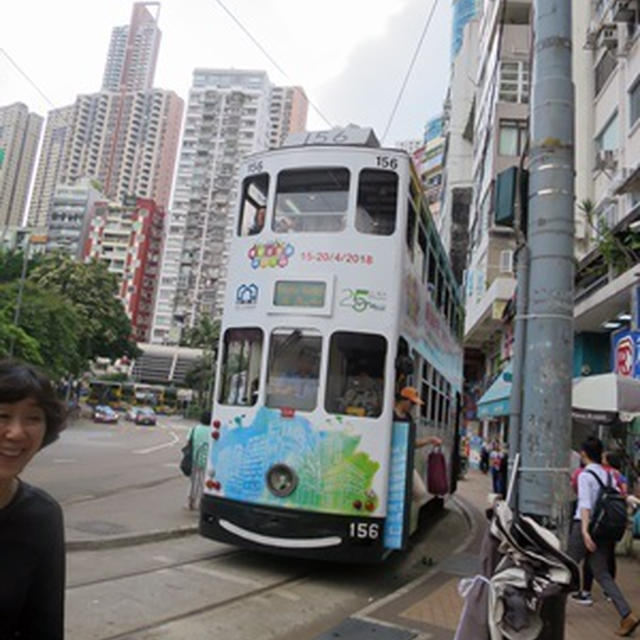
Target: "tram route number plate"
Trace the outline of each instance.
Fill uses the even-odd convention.
[[[377,540],[380,536],[380,529],[381,525],[378,523],[373,523],[360,521],[358,522],[351,522],[349,525],[349,538],[357,540]]]

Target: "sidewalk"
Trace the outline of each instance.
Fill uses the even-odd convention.
[[[472,524],[468,543],[422,577],[380,601],[374,603],[338,627],[320,636],[317,640],[328,638],[358,638],[372,637],[394,640],[452,640],[462,611],[463,602],[456,590],[461,577],[473,575],[478,562],[478,551],[486,523],[483,514],[488,505],[487,496],[490,490],[490,478],[472,470],[465,479],[459,483],[456,499],[469,513]],[[594,593],[594,606],[588,607],[567,601],[565,640],[599,640],[616,637],[613,632],[620,621],[613,605],[605,601],[597,584]],[[617,581],[628,600],[637,612],[640,608],[640,560],[619,556]],[[359,628],[355,635],[352,630],[354,626]],[[640,631],[635,631],[635,637],[640,637]]]
[[[184,509],[189,481],[176,470],[176,477],[142,488],[130,489],[107,496],[69,503],[63,505],[65,524],[66,545],[68,551],[89,550],[131,545],[188,535],[197,531],[198,513]]]

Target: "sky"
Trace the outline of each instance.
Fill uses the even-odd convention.
[[[175,91],[186,101],[194,67],[264,69],[277,85],[301,84],[311,101],[334,126],[353,124],[372,126],[380,137],[383,133],[433,2],[438,2],[433,18],[385,143],[390,144],[406,139],[421,138],[426,120],[440,113],[448,80],[451,25],[451,0],[277,0],[223,0],[224,4],[237,17],[286,73],[286,78],[225,13],[216,0],[162,0],[159,21],[162,37],[154,86]],[[132,0],[27,0],[12,4],[10,19],[0,21],[0,46],[27,74],[56,107],[73,103],[77,94],[99,91],[112,27],[129,23]],[[43,116],[52,106],[23,78],[0,51],[0,106],[20,100]],[[308,129],[326,129],[326,123],[310,107]]]

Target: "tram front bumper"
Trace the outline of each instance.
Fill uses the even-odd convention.
[[[383,545],[383,532],[384,518],[348,516],[288,509],[245,503],[204,495],[202,499],[199,530],[201,535],[216,540],[255,550],[276,554],[344,562],[378,562],[388,554]]]

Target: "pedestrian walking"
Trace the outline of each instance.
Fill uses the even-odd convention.
[[[603,446],[600,440],[592,437],[587,439],[581,446],[580,454],[585,466],[578,477],[577,488],[577,505],[571,529],[568,548],[568,554],[578,563],[587,557],[596,580],[611,599],[621,618],[619,626],[614,632],[620,636],[629,636],[640,623],[640,619],[634,614],[613,578],[608,567],[609,544],[615,541],[602,534],[598,535],[592,516],[603,512],[603,497],[605,493],[603,488],[612,486],[611,474],[604,469],[602,463]],[[614,523],[605,521],[597,522],[605,528]]]
[[[22,481],[19,476],[37,452],[57,439],[65,423],[65,405],[58,400],[52,383],[44,374],[31,366],[10,360],[1,360],[0,365],[0,638],[17,638],[33,640],[61,640],[63,636],[65,573],[65,557],[63,515],[59,504],[44,491]]]
[[[494,441],[489,456],[489,461],[491,472],[493,493],[500,495],[504,497],[505,493],[505,486],[504,479],[505,475],[502,470],[502,466],[504,455],[501,445],[498,441]]]
[[[487,444],[483,441],[481,446],[480,459],[480,471],[485,474],[487,474],[489,470],[489,463],[490,453]]]
[[[186,508],[190,510],[197,509],[202,495],[210,438],[211,438],[211,412],[205,410],[201,415],[199,424],[191,428],[188,434],[186,446],[183,449],[183,463],[181,463],[181,469],[190,479]],[[185,465],[185,457],[189,457],[189,463]],[[187,466],[189,473],[185,473]]]

